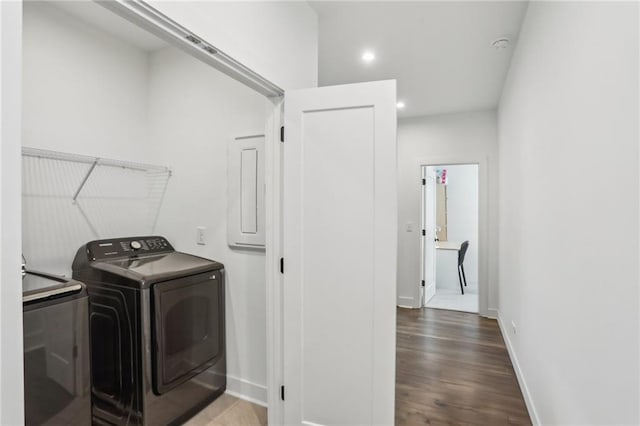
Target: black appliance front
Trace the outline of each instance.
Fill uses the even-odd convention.
[[[84,285],[61,277],[35,272],[26,272],[23,276],[24,385],[25,425],[57,425],[61,424],[83,426],[91,423],[91,404],[89,358],[88,299]]]
[[[153,359],[154,367],[153,381],[154,391],[158,394],[163,394],[210,367],[220,358],[224,344],[224,336],[223,323],[218,314],[222,308],[223,296],[222,288],[216,274],[207,273],[156,284],[152,287],[154,315],[153,337],[155,350]]]
[[[94,419],[105,421],[109,424],[142,424],[142,395],[137,388],[137,377],[141,375],[140,350],[139,339],[141,320],[139,316],[139,292],[134,289],[114,287],[93,282],[88,285],[90,297],[90,332],[92,395],[93,413]]]
[[[145,425],[177,424],[191,416],[222,393],[226,387],[226,370],[224,316],[224,269],[220,263],[176,252],[162,237],[137,237],[133,239],[105,240],[90,243],[79,250],[74,263],[74,278],[82,277],[87,284],[91,302],[90,328],[91,336],[93,407],[94,422],[100,424]],[[138,250],[123,250],[131,247],[131,241],[143,241]],[[162,243],[148,243],[157,240]]]

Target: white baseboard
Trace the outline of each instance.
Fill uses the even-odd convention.
[[[486,316],[487,318],[496,319],[498,318],[498,310],[494,308],[489,308],[488,307]]]
[[[506,345],[508,353],[512,363],[526,405],[533,425],[538,426],[541,424],[525,379],[509,336],[509,328],[505,326],[498,310],[495,310],[498,323],[500,329]],[[494,309],[490,309],[491,312]]]
[[[417,308],[416,304],[415,303],[415,299],[412,297],[398,296],[397,301],[397,305],[398,307],[407,308]]]
[[[258,384],[242,379],[227,375],[227,386],[226,393],[235,397],[266,407],[268,406],[267,401],[267,387],[263,385]]]

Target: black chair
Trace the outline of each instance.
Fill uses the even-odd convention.
[[[464,296],[463,277],[464,279],[464,286],[467,286],[466,278],[463,265],[464,259],[469,245],[469,241],[464,241],[461,246],[458,252],[458,273],[460,284],[461,292]],[[460,275],[462,271],[462,276]]]

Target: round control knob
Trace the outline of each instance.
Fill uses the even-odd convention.
[[[130,247],[134,250],[138,250],[143,247],[139,241],[133,241],[130,243]]]

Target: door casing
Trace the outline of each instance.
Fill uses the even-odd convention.
[[[421,246],[422,253],[421,257],[422,271],[422,277],[420,303],[420,307],[424,307],[429,300],[435,295],[436,273],[436,267],[435,238],[436,234],[435,227],[436,223],[435,212],[436,212],[435,173],[427,167],[422,167],[422,177],[423,181],[422,190],[422,229],[426,233],[421,238],[422,243]],[[427,263],[427,259],[429,255],[428,245],[431,245],[431,270],[429,270]],[[427,206],[431,204],[432,208],[430,213]]]
[[[462,153],[460,155],[446,156],[420,157],[414,160],[414,165],[421,173],[423,167],[433,166],[454,165],[478,165],[478,193],[479,197],[478,236],[478,280],[479,314],[486,317],[495,318],[496,314],[489,306],[489,285],[488,281],[489,271],[489,256],[490,252],[489,239],[489,219],[488,215],[489,207],[489,195],[488,168],[489,160],[488,156]],[[421,286],[418,282],[414,291],[414,298],[418,301],[421,290]],[[421,249],[420,258],[420,276],[422,276],[423,265],[424,261],[424,254]]]

